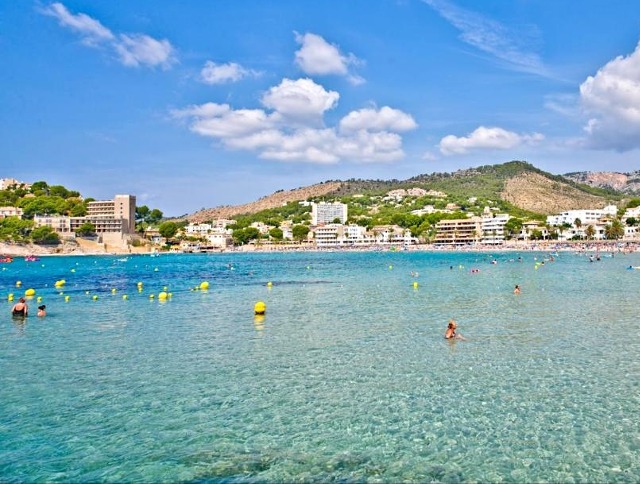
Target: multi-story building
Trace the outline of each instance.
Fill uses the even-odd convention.
[[[95,225],[96,234],[118,234],[122,235],[135,233],[135,195],[116,195],[114,200],[100,201],[92,201],[87,204],[87,215],[82,217],[35,215],[34,220],[36,226],[48,226],[61,235],[71,235],[86,222]]]
[[[135,233],[135,221],[136,197],[132,195],[115,195],[114,200],[94,201],[87,203],[87,213],[86,218],[98,228],[98,226],[105,228],[99,232],[110,232],[115,231],[116,225],[112,220],[121,220],[122,233]]]
[[[20,181],[14,178],[0,178],[0,190],[6,190],[13,187],[17,187],[25,189],[28,189],[32,186],[30,184]]]
[[[551,215],[547,216],[547,223],[553,226],[557,226],[565,224],[573,225],[577,218],[581,221],[581,225],[585,226],[598,223],[603,217],[617,216],[617,207],[614,205],[610,205],[600,209],[571,210],[555,215]]]
[[[348,215],[348,205],[338,202],[331,203],[323,202],[311,204],[312,208],[311,216],[312,218],[311,225],[329,224],[332,223],[338,218],[342,225],[346,222]]]
[[[475,216],[465,219],[441,220],[436,225],[436,237],[434,243],[437,245],[464,245],[477,243],[483,238],[482,222],[482,218]]]
[[[3,206],[5,207],[0,207],[0,219],[8,217],[15,217],[22,218],[23,212],[24,211],[20,208],[11,206]]]
[[[504,234],[504,227],[505,225],[511,217],[507,214],[492,214],[485,209],[485,212],[482,217],[481,227],[483,236],[482,239],[482,243],[493,245],[500,245],[504,244],[505,237]]]

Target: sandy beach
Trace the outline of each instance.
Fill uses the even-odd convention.
[[[437,246],[433,244],[424,244],[412,245],[405,249],[391,245],[362,247],[318,247],[311,245],[290,245],[252,244],[215,251],[216,252],[331,252],[335,251],[358,252],[364,252],[398,250],[440,252],[494,252],[523,251],[562,252],[566,251],[579,252],[636,252],[640,250],[640,241],[582,241],[568,242],[546,241],[519,241],[497,246],[490,246],[480,244],[454,247],[450,246]],[[30,255],[42,256],[71,255],[111,255],[134,254],[149,254],[158,249],[149,246],[124,248],[110,245],[106,247],[102,244],[90,243],[64,242],[58,245],[51,246],[32,244],[17,244],[2,242],[0,246],[0,255],[14,257],[22,257]]]

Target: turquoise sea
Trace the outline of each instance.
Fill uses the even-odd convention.
[[[0,482],[399,482],[640,482],[640,271],[626,268],[640,265],[640,254],[607,256],[594,263],[585,255],[561,252],[555,261],[540,264],[549,254],[524,251],[494,254],[405,252],[176,255],[116,257],[52,257],[0,265],[0,291],[5,307],[0,326]],[[10,317],[9,292],[18,297],[32,287],[49,310],[45,319],[36,318],[36,299],[30,300],[31,315],[24,321]],[[468,341],[450,342],[442,337],[451,316]],[[267,303],[266,317],[255,319],[252,308],[258,300]],[[156,296],[166,286],[172,297],[163,303]],[[192,290],[205,280],[211,284],[208,291]],[[61,278],[67,281],[61,291],[53,287]],[[519,296],[512,293],[516,283],[523,289]]]

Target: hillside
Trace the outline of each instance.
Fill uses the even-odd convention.
[[[607,172],[574,172],[563,175],[564,177],[579,183],[594,187],[613,190],[628,194],[636,195],[640,195],[640,169],[629,173]]]
[[[186,217],[191,223],[221,218],[230,218],[243,214],[252,214],[268,209],[279,207],[289,202],[324,196],[337,199],[348,197],[358,194],[372,196],[383,195],[392,190],[417,187],[446,193],[450,198],[460,200],[475,196],[484,200],[503,201],[522,211],[545,215],[567,210],[585,208],[601,208],[622,199],[623,194],[611,188],[605,189],[587,185],[565,177],[548,173],[538,169],[528,163],[520,161],[514,161],[502,164],[489,165],[448,173],[423,174],[404,180],[366,180],[352,179],[344,181],[334,180],[290,191],[280,191],[254,202],[244,205],[220,207],[202,210]]]
[[[337,191],[341,187],[341,182],[333,181],[287,191],[282,190],[261,198],[257,201],[241,205],[219,207],[201,210],[193,214],[186,217],[191,223],[200,223],[208,220],[223,219],[229,219],[241,214],[252,214],[265,210],[280,207],[285,204],[294,201],[302,201],[310,198],[323,196]]]

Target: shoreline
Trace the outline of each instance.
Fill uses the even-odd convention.
[[[406,248],[395,245],[356,247],[320,247],[300,245],[250,245],[212,251],[190,252],[155,252],[151,250],[137,250],[112,248],[108,251],[96,251],[74,245],[62,244],[55,246],[40,246],[33,244],[18,244],[0,243],[0,256],[12,258],[30,256],[42,257],[59,256],[125,256],[180,253],[184,254],[188,253],[199,254],[276,252],[280,253],[295,252],[471,252],[483,253],[500,252],[617,252],[640,252],[640,241],[584,241],[566,242],[548,241],[542,242],[521,242],[496,246],[477,245],[452,247],[453,246],[436,246],[432,244],[422,244],[410,246]]]

